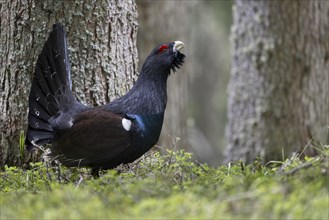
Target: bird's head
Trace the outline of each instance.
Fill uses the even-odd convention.
[[[158,45],[157,47],[153,49],[153,50],[146,60],[142,69],[146,68],[147,69],[154,69],[154,68],[163,70],[164,71],[169,74],[170,74],[170,70],[173,70],[174,72],[178,69],[183,65],[185,56],[184,54],[179,51],[184,48],[184,43],[180,41],[173,41],[175,42],[166,43]]]

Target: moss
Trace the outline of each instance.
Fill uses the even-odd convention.
[[[196,163],[191,154],[184,151],[175,151],[169,150],[164,154],[153,152],[136,162],[127,166],[122,166],[115,170],[104,171],[99,179],[91,178],[89,169],[70,169],[59,166],[51,166],[40,163],[31,164],[31,168],[27,170],[15,167],[5,167],[5,171],[0,173],[1,185],[0,203],[1,207],[1,218],[61,219],[94,218],[151,218],[200,218],[204,219],[213,218],[286,218],[294,219],[298,218],[323,219],[328,217],[328,149],[326,146],[321,155],[313,158],[306,158],[302,160],[295,156],[285,161],[263,165],[260,159],[251,164],[245,164],[239,161],[213,168],[203,164]]]

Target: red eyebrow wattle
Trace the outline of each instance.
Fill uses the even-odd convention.
[[[169,48],[167,44],[164,44],[159,47],[159,51],[160,53],[164,51],[164,50]]]

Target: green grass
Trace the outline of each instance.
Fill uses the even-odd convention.
[[[215,168],[194,161],[191,154],[183,151],[173,151],[169,150],[163,154],[154,152],[129,166],[121,166],[116,170],[104,171],[98,179],[91,178],[89,169],[71,169],[60,166],[47,166],[42,163],[31,164],[30,168],[26,170],[14,167],[6,167],[0,174],[1,193],[0,198],[0,219],[88,219],[131,218],[152,219],[156,218],[169,219],[185,218],[204,219],[250,218],[295,219],[328,219],[329,196],[328,191],[329,182],[328,177],[329,168],[328,164],[329,148],[324,146],[322,152],[318,157],[300,159],[297,155],[282,162],[274,162],[263,165],[259,159],[248,165],[238,161]]]

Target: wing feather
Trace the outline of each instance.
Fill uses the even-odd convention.
[[[123,116],[99,108],[86,111],[77,115],[73,122],[72,127],[65,132],[56,143],[53,149],[53,154],[60,155],[58,157],[63,164],[69,166],[85,166],[109,168],[116,167],[121,160],[122,161],[123,152],[127,152],[132,143],[133,137],[133,132],[127,131],[123,128],[122,123]],[[120,157],[120,161],[116,158]]]

